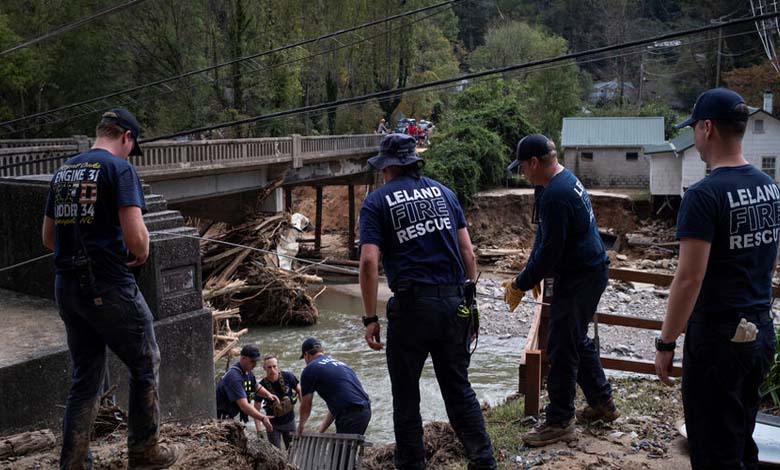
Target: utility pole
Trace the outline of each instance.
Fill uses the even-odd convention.
[[[722,27],[718,29],[718,43],[716,63],[716,67],[715,88],[719,87],[720,83],[721,60],[722,54]]]
[[[642,107],[643,101],[643,93],[644,71],[644,52],[640,52],[640,67],[639,78],[638,101],[638,106]]]

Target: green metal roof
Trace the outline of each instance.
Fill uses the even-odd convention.
[[[576,117],[576,118],[563,118],[562,141],[562,147],[641,147],[649,145],[658,145],[664,143],[664,117]]]
[[[694,145],[694,139],[693,130],[691,127],[687,127],[680,131],[680,133],[672,141],[657,145],[649,145],[644,147],[644,153],[648,155],[664,153],[681,152],[688,149]]]

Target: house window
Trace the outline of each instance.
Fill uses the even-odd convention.
[[[626,155],[626,160],[629,161],[638,160],[638,153],[636,152],[627,152]]]
[[[580,155],[582,160],[593,160],[593,153],[591,152],[582,152]]]
[[[761,170],[771,177],[773,179],[775,179],[776,171],[776,157],[761,157]]]
[[[764,121],[757,118],[754,122],[754,128],[753,133],[756,134],[763,134],[764,132]]]

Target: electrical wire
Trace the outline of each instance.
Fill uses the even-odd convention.
[[[582,57],[635,47],[650,43],[702,33],[716,29],[780,16],[780,11],[755,17],[738,19],[715,25],[710,25],[661,35],[646,39],[642,39],[583,51],[565,54],[554,57],[466,74],[456,77],[438,80],[359,96],[330,102],[262,115],[174,132],[146,139],[141,139],[140,143],[169,139],[244,124],[272,119],[301,112],[328,109],[355,102],[389,97],[411,91],[478,78],[484,76],[509,72],[557,62],[566,61]]]
[[[120,104],[96,110],[91,110],[23,128],[10,131],[6,130],[5,133],[21,133],[32,130],[39,129],[53,125],[71,121],[87,115],[92,115],[97,112],[106,111],[115,107],[127,106],[131,103],[135,104],[155,98],[159,98],[171,94],[177,94],[194,88],[200,85],[196,83],[188,86],[176,88],[169,88],[155,95],[145,95],[131,101],[125,101]],[[342,43],[335,47],[283,62],[269,65],[247,72],[242,72],[228,76],[218,78],[214,82],[228,81],[242,76],[246,76],[305,61],[312,58],[324,55],[357,45],[364,42],[367,42],[387,34],[387,30],[349,43]],[[446,10],[441,10],[413,20],[406,24],[397,25],[389,30],[394,32],[410,26],[417,23],[446,12]],[[261,85],[263,83],[257,83],[244,87],[244,90],[251,90]]]
[[[44,259],[50,257],[54,255],[54,253],[50,253],[30,259],[8,266],[0,268],[0,272],[4,272],[35,262],[39,260]]]
[[[131,7],[143,2],[147,0],[132,0],[123,4],[113,6],[96,13],[67,24],[63,25],[40,36],[22,43],[0,52],[0,57],[15,51],[43,41],[72,30],[76,29],[81,26],[102,17],[110,15]]]
[[[447,0],[430,6],[419,8],[402,13],[386,17],[359,25],[325,34],[321,36],[304,40],[247,56],[236,58],[229,61],[157,80],[100,96],[62,106],[57,108],[36,113],[2,122],[0,122],[0,126],[4,126],[84,105],[126,94],[178,80],[238,63],[272,54],[324,40],[362,29],[391,21],[415,14],[457,3],[465,0]]]

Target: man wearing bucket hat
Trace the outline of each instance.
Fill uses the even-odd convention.
[[[143,265],[149,254],[149,236],[141,215],[146,209],[141,183],[135,169],[128,161],[130,155],[142,155],[138,142],[140,127],[135,117],[125,109],[117,108],[103,114],[96,130],[96,139],[92,148],[70,159],[58,169],[51,181],[42,230],[43,244],[54,252],[56,272],[55,286],[57,303],[65,326],[73,367],[72,382],[66,405],[63,423],[63,440],[60,462],[61,468],[90,468],[89,436],[105,371],[106,347],[110,348],[130,370],[128,438],[129,467],[166,468],[175,463],[181,453],[179,447],[159,444],[159,419],[158,376],[160,355],[154,332],[152,315],[128,267]]]
[[[530,290],[546,277],[554,277],[554,295],[550,309],[549,334],[546,353],[550,364],[547,386],[549,399],[544,423],[522,437],[528,446],[541,446],[563,440],[574,440],[574,401],[577,383],[582,388],[588,405],[576,414],[580,422],[613,421],[619,416],[611,397],[611,389],[601,365],[598,351],[587,333],[601,296],[608,283],[608,257],[598,232],[595,218],[587,191],[575,175],[558,163],[554,143],[542,134],[533,134],[525,137],[518,143],[515,160],[506,170],[511,171],[518,167],[524,176],[536,187],[535,202],[538,226],[532,251],[524,270],[514,279],[504,281],[505,297],[511,311],[515,309],[526,291]]]
[[[300,383],[301,395],[299,414],[298,435],[302,434],[312,409],[314,392],[317,392],[327,405],[328,411],[317,432],[325,432],[335,420],[336,433],[349,434],[364,434],[371,419],[371,411],[370,400],[361,383],[352,369],[344,363],[326,354],[321,342],[317,338],[310,337],[303,341],[301,348],[301,359],[305,360],[307,366],[302,370]]]
[[[696,100],[691,117],[676,127],[693,127],[695,146],[701,158],[712,170],[710,175],[689,187],[685,193],[679,210],[676,235],[680,242],[679,262],[670,291],[666,315],[660,337],[656,341],[656,371],[663,382],[672,385],[670,377],[677,337],[685,331],[683,362],[682,396],[692,469],[733,468],[755,469],[758,465],[758,449],[752,437],[760,399],[759,389],[773,360],[775,341],[771,312],[772,292],[771,278],[777,255],[780,226],[780,190],[772,178],[746,161],[742,153],[742,139],[747,126],[749,110],[743,98],[731,90],[718,88],[705,91]]]
[[[387,304],[388,329],[386,355],[393,396],[393,418],[396,444],[394,463],[398,469],[425,469],[425,455],[420,407],[419,379],[426,359],[430,354],[451,424],[466,451],[470,469],[495,469],[496,464],[478,400],[468,380],[469,354],[468,350],[469,318],[459,315],[464,303],[466,278],[475,279],[476,264],[464,215],[454,193],[442,184],[420,175],[423,162],[417,153],[415,138],[405,134],[390,134],[381,141],[379,154],[368,162],[383,174],[385,184],[366,198],[360,212],[360,282],[364,308],[365,340],[373,350],[381,349],[379,321],[376,312],[380,253],[390,289],[394,294]]]

